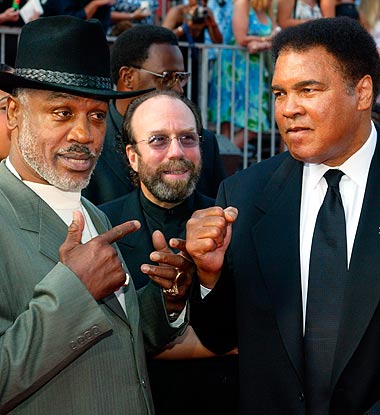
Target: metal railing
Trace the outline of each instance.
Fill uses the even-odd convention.
[[[220,103],[227,98],[231,103],[231,112],[230,123],[234,126],[235,112],[235,78],[234,73],[236,69],[235,60],[237,51],[243,52],[245,61],[245,70],[248,74],[250,54],[244,48],[220,44],[210,44],[196,43],[191,46],[186,42],[180,42],[181,49],[185,51],[187,64],[187,70],[192,67],[193,61],[192,47],[197,51],[198,61],[198,86],[197,101],[191,96],[192,82],[191,77],[185,94],[196,102],[200,109],[204,125],[215,132],[218,137],[222,155],[224,151],[224,143],[228,142],[228,152],[241,160],[238,168],[245,168],[252,163],[257,162],[270,157],[281,151],[280,146],[280,139],[276,129],[272,98],[269,107],[269,119],[270,129],[262,132],[262,117],[265,116],[262,102],[263,82],[259,82],[258,100],[258,128],[252,147],[257,151],[253,154],[249,149],[248,109],[250,105],[250,100],[248,84],[250,78],[245,76],[246,82],[244,96],[245,127],[243,128],[244,146],[242,150],[233,145],[234,141],[233,127],[229,137],[221,136]],[[221,80],[223,76],[221,62],[223,50],[232,50],[232,88],[230,96],[225,96],[221,88]],[[214,65],[217,71],[217,96],[216,121],[211,123],[208,119],[209,101],[209,88],[211,65]],[[6,53],[7,41],[10,37],[19,36],[20,29],[3,26],[0,26],[0,58],[2,63],[14,64],[6,61]],[[260,81],[264,78],[263,73],[266,68],[270,73],[271,68],[265,67],[265,52],[259,54]],[[116,37],[107,37],[110,45],[115,41]],[[212,52],[213,60],[209,59]]]
[[[231,114],[230,121],[233,126],[235,115],[234,111],[235,105],[235,75],[236,67],[235,63],[237,51],[244,53],[245,67],[245,73],[249,72],[249,60],[250,56],[246,49],[238,46],[234,46],[218,44],[208,44],[196,43],[195,46],[199,52],[199,63],[198,68],[199,74],[198,105],[201,111],[203,123],[220,135],[221,128],[220,109],[220,105],[222,101],[228,99],[231,103]],[[252,162],[259,162],[264,159],[272,156],[280,151],[280,140],[276,129],[276,125],[274,117],[274,101],[270,98],[269,113],[269,118],[270,128],[264,132],[262,129],[262,120],[265,115],[263,109],[263,92],[264,86],[261,80],[259,84],[258,98],[259,100],[257,104],[258,112],[258,122],[257,137],[255,141],[256,153],[252,158],[248,158],[248,109],[250,105],[249,86],[249,77],[245,75],[244,106],[245,121],[244,126],[244,147],[242,153],[243,164],[242,167],[245,168]],[[216,112],[217,118],[215,124],[211,126],[208,119],[209,99],[210,63],[209,55],[211,49],[213,50],[216,57],[212,64],[216,66],[218,75],[217,78],[217,89],[218,103]],[[232,82],[231,95],[226,97],[221,89],[221,80],[223,76],[221,64],[223,50],[232,50]],[[265,79],[263,75],[265,68],[265,52],[259,54],[259,80]],[[192,55],[188,43],[180,42],[180,46],[187,47],[188,55],[188,71],[192,66]],[[228,138],[233,144],[234,140],[234,135],[231,128],[231,134]],[[191,85],[190,83],[187,93],[191,99]]]

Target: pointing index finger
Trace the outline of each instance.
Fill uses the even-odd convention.
[[[116,242],[128,234],[133,232],[139,229],[141,226],[140,222],[136,220],[132,220],[132,221],[125,222],[121,224],[116,226],[104,233],[98,236],[100,237],[97,237],[101,239],[105,242],[109,244]]]

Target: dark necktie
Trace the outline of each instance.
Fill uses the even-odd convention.
[[[310,256],[309,279],[307,301],[306,321],[304,343],[305,343],[306,411],[306,415],[329,415],[330,383],[339,326],[341,309],[347,272],[347,251],[345,218],[343,205],[339,189],[339,182],[344,173],[339,170],[328,170],[324,176],[328,184],[327,192],[318,214],[314,231]]]

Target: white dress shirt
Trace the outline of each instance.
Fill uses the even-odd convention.
[[[333,167],[340,170],[345,174],[341,179],[339,187],[345,212],[347,243],[347,257],[349,266],[355,237],[362,207],[370,165],[375,150],[377,139],[377,132],[372,122],[372,129],[369,138],[361,148],[340,166]],[[305,163],[303,169],[302,192],[300,214],[300,258],[303,316],[303,325],[305,328],[305,323],[309,270],[310,254],[313,234],[317,216],[327,191],[327,183],[323,176],[331,167],[323,164],[313,164]]]

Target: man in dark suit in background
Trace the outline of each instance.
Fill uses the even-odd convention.
[[[132,91],[138,89],[154,88],[159,89],[172,89],[182,94],[190,74],[184,71],[184,63],[182,54],[179,48],[177,38],[172,31],[158,26],[142,25],[134,27],[119,35],[111,51],[111,77],[119,91]],[[124,195],[134,189],[129,176],[125,154],[125,145],[121,140],[122,119],[131,101],[126,99],[111,103],[107,121],[107,130],[103,150],[91,179],[89,186],[83,191],[83,195],[94,203],[99,204],[107,202]],[[200,192],[210,197],[215,197],[221,180],[225,177],[225,173],[215,135],[204,128],[201,133],[203,138],[201,146],[203,165],[201,174],[197,187]]]
[[[373,38],[354,20],[346,18],[316,20],[281,31],[273,41],[275,64],[272,86],[275,97],[276,122],[289,151],[239,173],[222,183],[215,207],[194,214],[187,227],[187,248],[197,265],[200,282],[211,290],[193,309],[192,320],[204,324],[204,332],[197,332],[207,347],[222,349],[222,339],[227,349],[237,341],[233,336],[206,339],[215,331],[222,334],[237,327],[239,352],[240,388],[239,413],[253,415],[363,415],[380,399],[380,199],[379,195],[380,169],[379,133],[371,120],[371,108],[378,93],[380,61]],[[210,308],[208,319],[203,313]]]
[[[152,243],[152,234],[159,229],[162,233],[153,235],[163,247],[173,237],[185,238],[185,227],[187,221],[195,210],[214,206],[214,199],[205,196],[195,189],[201,170],[200,135],[202,128],[199,112],[191,101],[171,90],[150,92],[133,101],[128,109],[123,128],[127,145],[126,149],[131,169],[131,175],[137,188],[123,197],[100,206],[114,225],[122,223],[132,218],[139,220],[142,225],[140,232],[135,235],[131,234],[119,241],[119,248],[128,265],[135,285],[138,289],[147,286],[150,280],[141,269],[141,264],[154,263],[148,255],[157,247],[157,242]],[[148,359],[148,368],[157,415],[188,414],[231,415],[235,413],[237,401],[237,354],[217,357],[200,343],[191,327],[173,344],[168,345],[158,359]],[[174,307],[176,298],[176,287],[167,286],[165,298],[169,306]],[[173,307],[173,316],[177,315]]]

